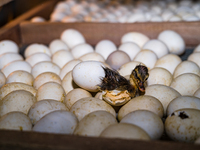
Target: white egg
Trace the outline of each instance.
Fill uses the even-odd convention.
[[[93,47],[89,44],[85,43],[77,45],[71,49],[71,52],[74,58],[77,59],[82,56],[88,53],[94,52],[94,51]]]
[[[200,52],[200,44],[198,45],[194,48],[193,52]]]
[[[29,21],[34,22],[45,22],[46,21],[43,17],[39,16],[36,16],[34,17]]]
[[[104,101],[96,98],[90,97],[85,97],[87,98],[82,98],[80,99],[71,106],[70,111],[71,112],[75,114],[79,121],[83,118],[88,114],[95,111],[102,110],[106,111],[110,113],[115,117],[116,117],[116,113],[113,107]]]
[[[160,40],[166,44],[169,49],[169,51],[170,53],[180,55],[184,53],[185,51],[185,42],[184,40],[179,33],[176,32],[171,30],[166,30],[162,31],[160,34],[159,32],[158,39]]]
[[[160,138],[163,134],[164,130],[164,126],[162,121],[160,117],[154,113],[150,111],[146,110],[136,110],[126,115],[120,122],[121,123],[127,123],[135,125],[141,128],[149,135],[151,139],[155,140],[160,139]]]
[[[70,49],[71,49],[75,46],[79,44],[85,43],[85,39],[83,35],[77,30],[73,29],[67,29],[63,31],[60,38],[65,42]]]
[[[174,15],[170,17],[168,21],[171,22],[177,22],[182,21],[182,17],[181,17],[177,15]]]
[[[200,77],[198,75],[191,73],[186,73],[181,75],[180,75],[175,78],[172,82],[170,86],[171,87],[178,91],[180,94],[184,96],[184,95],[188,95],[192,96],[195,92],[200,86]]]
[[[11,92],[4,97],[0,102],[0,116],[2,116],[10,112],[14,111],[18,111],[22,112],[26,114],[28,113],[28,111],[32,105],[36,102],[36,100],[35,96],[31,93],[27,91],[23,90],[19,90]]]
[[[3,86],[2,87],[0,90],[0,99],[2,99],[7,95],[12,92],[18,90],[24,90],[28,91],[34,95],[35,97],[37,90],[35,88],[27,84],[16,82],[11,82],[13,83],[8,83]]]
[[[147,95],[152,96],[156,98],[162,103],[164,110],[164,116],[168,115],[167,114],[166,109],[167,111],[167,107],[172,100],[182,95],[179,92],[168,86],[157,84],[154,85],[151,85],[146,87],[145,91],[145,95]]]
[[[95,111],[93,112],[92,112],[87,115],[82,119],[80,121],[74,132],[75,135],[92,136],[98,137],[104,129],[108,127],[109,125],[117,123],[117,121],[115,117],[110,113],[106,111]]]
[[[72,72],[73,79],[76,84],[84,89],[85,89],[92,92],[97,92],[98,90],[98,89],[97,85],[101,83],[101,79],[100,78],[105,76],[105,73],[102,67],[104,64],[100,62],[96,61],[83,61],[85,62],[81,62],[75,66]]]
[[[176,67],[182,62],[181,58],[174,54],[168,54],[158,59],[157,62],[156,62],[154,67],[161,67],[166,69],[172,74],[173,74]]]
[[[9,40],[4,40],[0,41],[0,55],[2,55],[2,54],[10,52],[17,53],[19,52],[19,48],[17,44],[13,41]]]
[[[102,40],[98,42],[95,47],[95,52],[96,52],[102,55],[104,57],[105,61],[109,55],[113,52],[117,50],[117,47],[116,46],[112,41],[108,40]]]
[[[58,22],[62,20],[62,19],[67,15],[62,12],[56,11],[52,12],[54,13],[51,13],[50,17],[50,21],[53,22]]]
[[[144,44],[144,47],[143,45],[142,49],[146,49],[151,50],[156,54],[158,58],[160,58],[165,55],[169,53],[169,51],[168,47],[165,45],[166,44],[161,41],[156,39],[151,39],[153,40],[150,40]]]
[[[81,60],[75,59],[73,60],[72,60],[65,64],[62,68],[60,72],[60,78],[63,79],[65,75],[69,72],[73,70],[73,69],[77,64],[81,62]]]
[[[144,13],[138,12],[136,13],[132,13],[127,19],[127,23],[132,23],[139,22],[143,22],[147,21],[146,17],[145,17]]]
[[[140,96],[133,98],[127,103],[123,106],[121,107],[118,113],[118,118],[120,122],[122,118],[129,113],[134,111],[137,110],[148,110],[153,112],[159,116],[161,119],[163,116],[164,110],[161,102],[156,98],[152,96],[144,95],[145,96]]]
[[[31,72],[34,78],[35,78],[39,75],[46,72],[50,72],[54,73],[58,75],[60,74],[60,67],[54,63],[50,61],[42,61],[44,62],[40,62],[34,65],[32,68]]]
[[[163,20],[163,21],[167,21],[171,18],[170,17],[174,15],[174,12],[168,9],[166,9],[162,12],[161,16]]]
[[[133,42],[137,44],[138,46],[143,47],[144,44],[148,41],[149,41],[149,38],[145,35],[141,33],[137,32],[129,32],[125,34],[124,34],[121,39],[121,43],[129,42]]]
[[[61,68],[67,63],[72,60],[74,59],[74,58],[71,52],[69,51],[64,50],[60,50],[56,52],[52,55],[52,62],[56,64]]]
[[[134,61],[136,61],[141,62],[145,64],[145,66],[149,67],[148,68],[148,69],[152,69],[154,66],[157,60],[158,59],[156,54],[152,51],[150,50],[142,50],[135,56]]]
[[[59,39],[54,39],[56,40],[51,41],[49,45],[49,48],[52,54],[53,54],[58,51],[60,50],[64,50],[69,51],[69,48],[66,43]]]
[[[6,52],[8,53],[1,54],[0,57],[0,69],[1,69],[7,65],[8,64],[14,61],[21,60],[21,61],[24,60],[22,56],[20,54],[12,52]]]
[[[25,50],[24,54],[25,58],[26,58],[31,55],[35,53],[41,52],[46,54],[50,56],[51,58],[51,53],[49,49],[46,45],[42,44],[33,43],[35,44],[30,44]]]
[[[96,52],[90,52],[92,53],[88,53],[80,57],[79,56],[79,60],[84,61],[92,61],[90,60],[95,61],[105,62],[105,61],[104,57],[100,54]]]
[[[11,112],[6,114],[0,118],[0,129],[7,130],[12,130],[27,131],[31,131],[32,127],[32,124],[29,118],[26,114],[22,113],[23,112],[13,111],[15,112]]]
[[[29,56],[24,60],[29,63],[32,67],[36,64],[43,61],[51,61],[51,57],[48,55],[44,53],[43,53],[39,52],[41,53],[36,53]]]
[[[31,73],[31,68],[30,64],[25,61],[19,60],[15,61],[14,61],[10,63],[3,68],[2,68],[1,72],[2,71],[7,78],[9,74],[15,71],[20,70],[25,71]]]
[[[47,114],[38,121],[33,128],[32,131],[41,132],[65,134],[73,134],[74,131],[78,123],[78,121],[76,117],[73,113],[63,110],[57,110],[52,112],[51,112]]]
[[[33,85],[34,78],[33,77],[31,73],[25,71],[19,70],[17,71],[15,71],[10,74],[9,75],[6,80],[6,83],[19,82],[27,84],[31,86]]]
[[[68,108],[72,108],[70,107],[77,101],[82,98],[88,97],[92,97],[91,93],[89,93],[89,92],[85,90],[80,88],[75,88],[77,89],[74,89],[67,93],[65,98],[63,102]]]
[[[118,51],[119,50],[123,51],[127,53],[131,59],[132,61],[134,59],[137,54],[138,54],[141,49],[140,48],[136,43],[130,42],[125,42],[127,43],[123,43],[118,47]]]
[[[187,60],[191,61],[195,63],[200,67],[200,58],[199,60],[200,56],[200,52],[193,52],[195,53],[190,54],[187,59]]]
[[[124,123],[115,123],[117,124],[113,124],[104,129],[100,135],[100,137],[109,138],[114,138],[127,139],[131,140],[129,139],[136,140],[150,140],[150,137],[149,136],[144,130],[137,126],[132,124]]]
[[[0,88],[4,85],[6,84],[6,78],[4,74],[0,71]]]
[[[44,84],[48,82],[55,82],[59,84],[61,84],[62,81],[61,81],[60,77],[56,74],[52,72],[46,72],[42,73],[35,78],[33,85],[34,88],[37,89]]]
[[[32,124],[35,125],[37,121],[38,121],[44,116],[47,114],[56,110],[68,110],[66,111],[70,110],[65,106],[66,105],[60,102],[55,100],[45,99],[46,100],[39,101],[33,104],[30,108],[27,115],[28,115],[28,116],[31,120]]]
[[[196,97],[200,98],[200,88],[198,88],[193,95],[195,97]]]
[[[66,16],[63,18],[62,18],[61,22],[68,23],[72,22],[76,22],[80,21],[76,18],[75,17],[73,13],[72,15]]]
[[[163,22],[163,20],[161,16],[159,15],[152,15],[152,17],[150,19],[151,22]]]

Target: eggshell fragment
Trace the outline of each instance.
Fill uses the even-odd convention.
[[[98,137],[104,129],[108,127],[109,125],[117,123],[117,121],[115,117],[113,115],[106,111],[96,111],[92,112],[87,115],[82,119],[81,119],[76,128],[74,132],[75,135],[92,136]]]
[[[175,69],[182,61],[180,57],[174,54],[168,54],[158,59],[157,62],[156,62],[154,67],[161,67],[167,69],[172,75]]]
[[[0,129],[13,130],[26,131],[30,131],[32,128],[32,124],[29,118],[26,114],[22,113],[23,112],[13,111],[15,112],[11,112],[4,115],[0,118]]]
[[[164,115],[166,115],[167,114],[166,109],[167,111],[167,107],[172,100],[182,95],[179,92],[168,86],[157,84],[154,85],[151,85],[146,87],[145,91],[145,95],[149,95],[154,97],[158,99],[162,104],[164,109]]]
[[[190,54],[187,59],[187,60],[191,61],[195,63],[200,67],[200,58],[199,60],[200,56],[200,52],[193,52],[195,53]]]
[[[10,40],[3,40],[1,41],[0,42],[0,55],[4,54],[5,53],[11,52],[18,53],[19,51],[18,45],[14,42]]]
[[[20,90],[24,90],[28,91],[34,95],[35,97],[37,90],[35,88],[29,85],[23,83],[15,82],[11,82],[13,83],[8,83],[3,86],[0,90],[0,99],[2,99],[8,94],[13,91]]]
[[[78,121],[76,117],[73,113],[63,110],[57,110],[52,112],[51,112],[47,114],[38,121],[35,125],[32,130],[38,132],[58,133],[61,134],[72,134],[74,131],[78,123]]]
[[[65,42],[59,39],[54,39],[56,40],[51,41],[49,45],[49,49],[50,49],[52,55],[56,52],[60,50],[64,50],[69,51],[69,48]]]
[[[104,64],[100,62],[96,61],[85,61],[80,63],[75,66],[72,72],[73,79],[76,84],[84,89],[88,90],[89,91],[94,92],[98,91],[98,89],[97,84],[98,86],[101,82],[101,80],[100,78],[105,76],[105,73],[102,67]]]
[[[37,89],[44,84],[48,82],[55,82],[59,84],[61,84],[61,82],[62,82],[60,78],[57,74],[50,72],[45,72],[41,74],[36,77],[34,81],[33,86],[36,90]]]
[[[6,78],[4,74],[0,71],[0,88],[4,85],[6,84]]]
[[[106,60],[109,55],[113,52],[117,50],[117,49],[116,45],[111,41],[109,40],[102,40],[98,42],[95,47],[95,52],[98,53],[103,56],[105,60]]]
[[[113,138],[129,139],[136,140],[136,139],[139,140],[150,140],[150,138],[146,132],[144,130],[137,126],[132,124],[122,123],[115,123],[117,124],[113,124],[109,126],[105,129],[103,131],[100,135],[100,137]]]
[[[125,34],[124,34],[121,39],[121,43],[129,42],[133,42],[137,44],[139,47],[143,47],[144,44],[148,41],[149,41],[149,38],[145,35],[141,33],[137,32],[129,32]]]
[[[195,92],[200,86],[200,77],[198,75],[191,73],[186,73],[181,75],[180,75],[175,78],[172,82],[170,86],[171,87],[178,91],[181,95],[188,95],[192,96]]]
[[[66,105],[58,101],[50,99],[44,99],[46,100],[39,101],[33,104],[30,108],[27,115],[28,115],[28,116],[31,120],[32,124],[35,125],[37,121],[38,121],[44,116],[47,114],[56,110],[64,110],[68,111],[69,109],[65,106]]]
[[[200,98],[195,97],[191,96],[181,96],[174,98],[169,104],[167,108],[167,115],[169,115],[173,113],[175,111],[179,109],[187,108],[191,108],[198,109],[200,110]]]
[[[105,61],[104,57],[100,54],[96,52],[90,52],[92,53],[88,53],[80,57],[79,56],[79,60],[84,61],[92,61],[90,60],[95,61],[105,62]]]
[[[118,118],[120,122],[122,118],[129,113],[134,111],[137,110],[148,110],[153,112],[159,116],[161,118],[163,117],[164,109],[161,102],[156,98],[152,96],[146,95],[142,96],[139,96],[132,99],[127,103],[123,106],[121,107],[118,113]]]
[[[65,42],[70,49],[71,49],[75,46],[79,44],[85,43],[85,39],[83,35],[77,30],[73,29],[68,29],[64,30],[61,34],[61,35],[60,39]]]
[[[43,53],[39,52],[41,53],[36,53],[29,56],[24,60],[29,63],[32,67],[36,64],[43,61],[51,61],[51,60],[50,56],[44,53]]]
[[[0,102],[0,116],[2,116],[10,112],[14,111],[18,111],[22,112],[26,114],[28,113],[28,111],[32,105],[36,102],[36,100],[35,96],[31,93],[27,91],[23,90],[16,90],[18,91],[14,91],[5,96]]]
[[[34,78],[33,77],[31,73],[25,71],[17,70],[19,71],[15,71],[10,74],[9,75],[7,78],[6,83],[19,82],[27,84],[31,86],[33,85]]]
[[[200,110],[194,109],[179,109],[168,116],[165,122],[165,130],[167,135],[172,139],[176,141],[184,142],[188,142],[192,143],[193,142],[197,139],[200,134],[200,122],[199,118],[200,114]]]
[[[23,58],[20,54],[12,52],[6,52],[8,53],[1,54],[0,57],[0,69],[1,69],[7,65],[8,64],[14,61],[21,60],[22,62]]]
[[[74,113],[77,117],[79,121],[88,114],[95,111],[99,110],[103,110],[108,112],[112,114],[115,118],[116,117],[116,113],[112,106],[109,105],[109,104],[102,100],[96,98],[90,97],[85,97],[87,98],[82,98],[80,99],[71,106],[70,111],[70,112]]]
[[[8,77],[9,74],[15,71],[20,70],[26,71],[30,73],[31,73],[31,66],[29,65],[30,64],[24,61],[18,60],[19,61],[14,61],[10,63],[0,70],[3,72],[6,77]]]
[[[72,108],[70,107],[77,101],[82,98],[88,97],[92,97],[92,96],[89,92],[85,90],[80,88],[75,88],[77,89],[74,89],[67,93],[66,97],[65,98],[64,103],[68,108]]]
[[[34,78],[35,78],[39,75],[46,72],[50,72],[54,73],[58,75],[60,74],[60,67],[54,63],[49,61],[42,61],[44,62],[40,62],[33,66],[31,72]]]
[[[151,139],[155,140],[159,139],[162,135],[164,131],[164,126],[162,121],[160,117],[154,113],[150,111],[146,110],[136,110],[126,115],[120,122],[121,123],[126,123],[133,124],[141,128],[149,135]]]
[[[92,46],[86,43],[81,44],[77,45],[71,49],[71,52],[74,58],[77,59],[82,56],[88,53],[94,52],[94,50]]]

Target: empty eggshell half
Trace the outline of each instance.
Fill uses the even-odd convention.
[[[44,53],[43,53],[39,52],[41,53],[36,53],[29,56],[24,60],[29,63],[32,67],[36,64],[43,61],[51,61],[51,57],[48,55]]]
[[[0,55],[4,54],[5,53],[11,52],[18,53],[19,52],[19,48],[17,44],[13,41],[9,40],[4,40],[0,41]]]
[[[1,54],[0,57],[0,69],[1,69],[7,65],[8,64],[14,61],[21,60],[22,62],[23,58],[20,54],[12,52],[6,52],[8,53]]]
[[[80,59],[78,58],[88,53],[94,52],[94,51],[93,47],[89,44],[85,43],[77,45],[71,49],[71,52],[73,56],[75,59]]]
[[[58,101],[50,99],[44,99],[46,100],[39,101],[33,104],[30,108],[27,115],[28,115],[28,116],[31,120],[32,124],[35,125],[37,121],[38,121],[44,116],[47,114],[56,110],[64,110],[68,111],[69,109],[65,106],[66,105]]]

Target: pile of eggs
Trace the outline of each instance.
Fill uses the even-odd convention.
[[[7,40],[0,41],[0,129],[7,129],[27,131],[72,134],[83,136],[104,137],[148,140],[158,140],[162,138],[165,133],[171,140],[186,142],[194,142],[198,143],[200,134],[200,58],[200,45],[196,47],[187,60],[183,61],[179,56],[185,52],[185,43],[183,39],[177,32],[170,30],[166,30],[160,33],[156,39],[149,39],[146,35],[136,32],[131,32],[124,34],[121,38],[121,45],[117,46],[112,41],[105,39],[98,42],[94,47],[87,43],[83,35],[78,31],[74,29],[67,29],[60,34],[60,39],[55,39],[47,46],[43,44],[35,43],[31,44],[25,49],[23,58],[19,53],[19,48],[13,41]],[[129,78],[131,72],[139,63],[147,66],[149,70],[149,77],[147,84],[145,95],[139,96],[132,99],[124,105],[117,108],[103,100],[97,85],[101,83],[101,78],[106,76],[102,66],[117,70],[124,77]]]
[[[134,1],[136,2],[128,1],[123,2],[107,0],[102,1],[96,0],[85,1],[85,0],[80,1],[72,0],[66,0],[58,3],[55,7],[53,12],[51,13],[49,21],[54,22],[113,22],[125,23],[144,22],[163,22],[170,21],[168,22],[183,21],[200,21],[200,5],[199,1],[188,1],[184,0],[176,1],[178,0],[162,1],[153,0],[149,1]],[[41,17],[36,16],[30,21],[37,22],[42,22],[46,20]]]

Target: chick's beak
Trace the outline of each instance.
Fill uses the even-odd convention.
[[[140,82],[139,85],[139,89],[141,92],[145,92],[145,87],[143,82]]]

